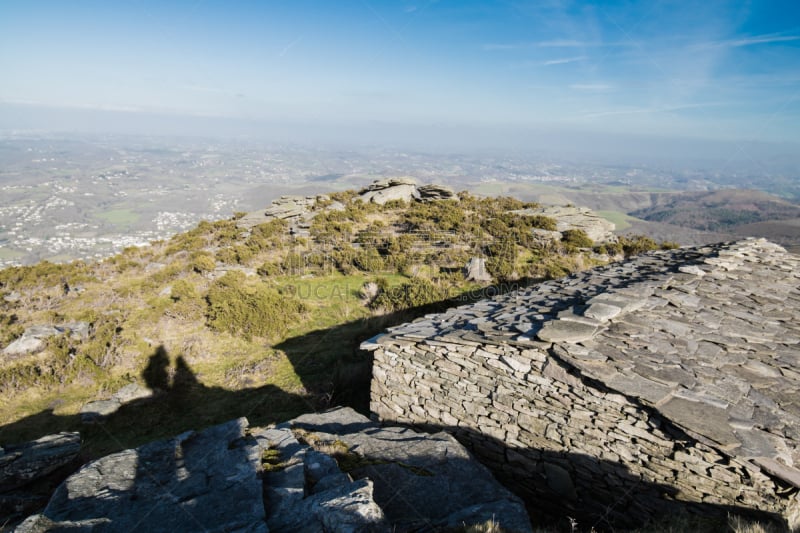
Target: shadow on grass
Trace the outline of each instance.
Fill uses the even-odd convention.
[[[427,313],[435,312],[479,298],[484,293],[474,293],[414,308],[350,322],[287,339],[274,346],[286,354],[306,390],[306,394],[289,393],[274,385],[233,390],[203,385],[181,355],[170,354],[160,345],[150,356],[141,378],[154,393],[152,397],[124,404],[119,409],[96,424],[83,424],[80,415],[59,415],[48,409],[0,427],[0,445],[27,441],[62,431],[79,431],[81,435],[81,455],[69,465],[36,484],[25,488],[41,496],[36,504],[25,509],[25,515],[34,512],[46,502],[46,497],[60,482],[86,462],[111,453],[136,447],[151,441],[175,436],[189,430],[199,430],[243,416],[247,418],[252,426],[262,426],[287,420],[308,412],[316,411],[336,405],[349,406],[364,414],[369,414],[369,391],[372,367],[372,354],[359,349],[360,343],[392,326],[407,322]]]

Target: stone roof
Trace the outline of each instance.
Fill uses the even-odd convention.
[[[391,329],[389,334],[374,340],[380,344],[414,342],[425,338],[461,343],[509,343],[543,350],[567,363],[587,377],[655,409],[689,435],[739,459],[747,461],[800,488],[800,256],[789,254],[782,247],[763,240],[750,239],[738,242],[654,252],[454,309]]]

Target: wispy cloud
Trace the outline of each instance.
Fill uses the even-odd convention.
[[[715,41],[704,43],[700,43],[695,47],[704,48],[734,48],[766,44],[797,41],[800,40],[800,35],[788,35],[767,34],[755,36]]]
[[[536,46],[541,47],[561,47],[565,48],[586,47],[591,47],[602,46],[602,43],[590,43],[585,41],[571,40],[560,39],[556,40],[541,41],[536,43]]]
[[[494,51],[515,50],[523,48],[527,48],[531,46],[530,43],[526,44],[513,44],[491,43],[487,43],[482,46],[483,50],[488,51]]]
[[[288,51],[296,45],[303,39],[303,35],[301,35],[286,45],[281,51],[278,55],[278,57],[284,57]]]
[[[587,56],[573,56],[575,57],[560,58],[543,61],[542,64],[544,66],[558,65],[571,63],[587,59]]]
[[[569,85],[569,88],[574,90],[589,91],[605,91],[610,90],[614,88],[612,85],[603,83],[591,83],[589,84],[573,84]]]
[[[634,108],[628,108],[600,111],[586,113],[582,115],[582,118],[594,118],[621,115],[649,114],[661,113],[691,109],[722,106],[727,104],[723,102],[707,102],[703,103],[682,104],[666,106],[658,106]]]
[[[501,51],[518,50],[538,48],[591,48],[614,47],[629,47],[635,44],[628,42],[615,42],[587,41],[564,39],[557,39],[555,40],[550,40],[531,42],[505,43],[487,43],[482,45],[483,50],[488,51]]]

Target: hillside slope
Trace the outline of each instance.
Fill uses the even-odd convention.
[[[345,404],[366,410],[370,372],[369,358],[357,350],[358,343],[391,325],[404,322],[428,311],[505,290],[526,279],[557,277],[610,260],[609,254],[633,253],[656,246],[650,239],[636,239],[596,246],[580,230],[555,231],[557,220],[510,213],[533,205],[508,198],[477,198],[462,192],[456,200],[390,201],[383,205],[361,201],[355,190],[312,198],[305,227],[275,218],[246,229],[235,219],[200,223],[195,229],[143,248],[132,248],[98,263],[41,264],[0,270],[0,443],[20,442],[61,430],[81,430],[86,459],[193,428],[200,428],[245,415],[255,424],[266,424],[329,405]],[[152,391],[153,398],[119,406],[118,393],[134,382]],[[466,279],[463,268],[474,257],[490,276],[481,282]],[[81,409],[91,401],[94,411],[83,413],[83,418],[106,420],[102,427],[81,424]],[[124,424],[111,415],[116,408],[129,412]]]

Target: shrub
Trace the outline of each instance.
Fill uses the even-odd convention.
[[[192,270],[198,273],[204,273],[212,271],[216,268],[216,262],[213,255],[209,252],[202,251],[200,252],[194,252],[191,257],[189,265]]]
[[[254,336],[275,337],[283,335],[304,310],[304,306],[295,298],[280,292],[260,282],[248,283],[244,274],[237,271],[227,273],[212,284],[207,295],[207,318],[209,327],[215,330],[243,336],[249,340]]]
[[[592,240],[588,236],[584,230],[578,229],[569,229],[562,232],[562,242],[568,249],[592,248],[594,244]]]
[[[515,270],[515,265],[517,257],[517,250],[515,242],[510,239],[506,239],[493,242],[486,247],[487,260],[486,265],[487,271],[497,280],[502,281],[511,279]]]
[[[371,302],[370,307],[374,309],[384,309],[388,311],[396,311],[421,306],[442,300],[446,297],[446,293],[435,285],[429,280],[422,278],[414,278],[410,282],[391,288],[386,288],[380,292],[376,298]]]
[[[641,235],[631,235],[633,236],[620,237],[620,243],[626,257],[637,255],[644,252],[658,249],[657,243],[651,238]]]
[[[366,272],[376,272],[381,271],[384,267],[384,262],[376,248],[370,248],[365,250],[363,249],[358,251],[353,259],[353,265],[360,270]]]
[[[170,296],[174,301],[184,301],[196,299],[199,296],[194,284],[185,279],[181,279],[172,284]]]

